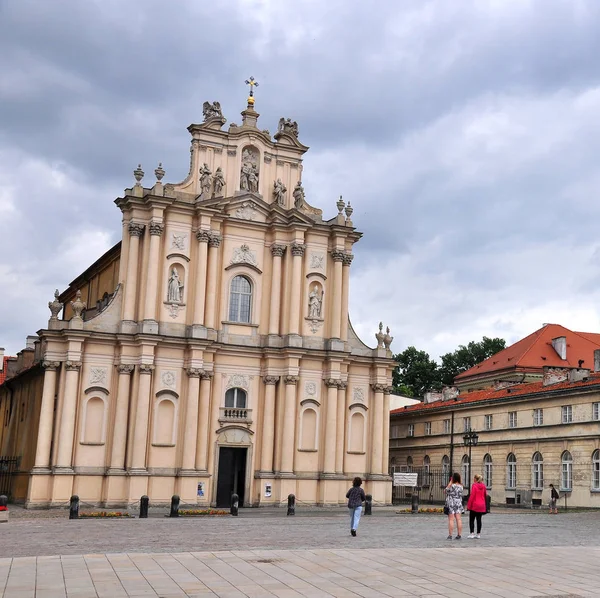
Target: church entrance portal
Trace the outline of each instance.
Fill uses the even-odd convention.
[[[218,469],[216,506],[222,508],[229,508],[231,505],[231,495],[234,493],[239,496],[239,505],[243,507],[244,501],[246,468],[247,448],[220,447]]]

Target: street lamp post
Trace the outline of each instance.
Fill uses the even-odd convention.
[[[479,437],[477,433],[473,429],[469,428],[463,437],[464,445],[469,448],[468,463],[468,493],[470,496],[471,480],[471,459],[472,447],[477,445]]]

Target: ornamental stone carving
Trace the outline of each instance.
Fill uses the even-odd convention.
[[[164,230],[164,223],[154,221],[150,223],[149,228],[150,235],[152,235],[161,236]]]
[[[216,248],[220,246],[222,239],[221,235],[215,232],[211,231],[209,241],[209,247]]]
[[[340,250],[333,250],[331,253],[332,258],[334,262],[343,262],[344,260],[345,255],[347,255],[346,253]]]
[[[90,369],[89,384],[92,385],[107,386],[107,381],[108,373],[107,368],[103,367],[91,367]]]
[[[185,251],[187,246],[187,233],[177,233],[173,232],[171,236],[171,248],[176,249],[180,251]]]
[[[363,388],[359,387],[355,387],[353,393],[353,399],[355,402],[359,402],[364,403],[365,399],[365,391]]]
[[[223,189],[225,185],[225,180],[222,169],[221,167],[218,167],[215,173],[214,180],[214,195],[218,197],[223,195]]]
[[[292,256],[296,257],[297,256],[301,257],[304,256],[306,245],[294,242],[291,246],[291,248]]]
[[[348,384],[346,381],[338,380],[338,389],[342,390],[346,390],[348,385]]]
[[[168,303],[182,303],[184,285],[179,278],[179,274],[177,268],[172,267],[170,276],[168,281],[167,298]]]
[[[158,166],[155,170],[154,172],[158,183],[160,183],[162,180],[165,174],[166,174],[161,162],[160,162]]]
[[[213,377],[213,373],[208,371],[202,370],[201,373],[201,379],[204,380],[211,380]]]
[[[299,180],[296,185],[292,194],[294,199],[294,207],[298,209],[304,205],[305,199],[305,195],[304,188]]]
[[[177,380],[175,372],[170,370],[162,371],[161,379],[162,383],[165,387],[173,389],[176,388],[176,384]]]
[[[322,319],[322,312],[323,294],[320,290],[318,285],[314,285],[313,290],[309,293],[308,308],[308,317],[311,319]]]
[[[385,335],[383,332],[383,325],[381,321],[379,324],[379,332],[375,334],[375,335],[377,342],[377,348],[380,349],[384,348],[383,344]]]
[[[204,122],[214,118],[217,119],[222,120],[223,124],[227,121],[223,116],[221,107],[218,101],[211,102],[205,101],[203,105],[203,112]]]
[[[189,378],[200,378],[201,375],[203,370],[199,368],[190,367],[185,370]]]
[[[267,375],[263,377],[263,383],[266,385],[275,385],[277,384],[279,380],[279,376],[275,376]]]
[[[393,338],[390,334],[390,328],[386,326],[386,333],[383,338],[383,340],[384,346],[386,350],[390,350],[391,343],[393,342]]]
[[[326,387],[330,388],[335,387],[337,388],[339,380],[339,379],[332,378],[328,378],[323,380]]]
[[[82,363],[80,362],[66,361],[65,364],[65,369],[68,371],[78,371],[82,368]]]
[[[352,254],[345,253],[342,260],[343,265],[349,267],[351,264],[354,258],[354,255]]]
[[[143,224],[132,222],[130,222],[128,226],[128,231],[130,236],[140,237],[143,235],[144,229],[145,228]]]
[[[256,216],[257,212],[255,203],[251,201],[243,203],[236,211],[234,217],[245,220],[253,221]]]
[[[240,247],[235,249],[232,256],[230,263],[231,265],[238,264],[248,264],[253,266],[258,267],[258,262],[255,253],[251,251],[248,245],[244,244]]]
[[[324,263],[325,255],[321,253],[311,253],[309,265],[310,269],[320,270],[324,270]]]
[[[212,184],[212,172],[205,162],[199,171],[200,177],[200,182],[201,194],[205,200],[210,197],[210,192]]]
[[[312,397],[316,396],[317,392],[317,384],[313,381],[307,381],[305,385],[305,394],[311,397]]]
[[[372,389],[375,393],[384,393],[387,388],[389,388],[384,384],[378,383],[374,383],[370,385]]]
[[[118,373],[124,375],[130,375],[134,370],[135,365],[129,364],[118,364],[117,369]]]
[[[46,370],[54,371],[58,369],[60,366],[60,362],[56,361],[43,361],[42,363],[42,367]]]
[[[275,244],[271,246],[271,252],[274,258],[275,257],[281,257],[285,254],[286,246],[278,244]]]
[[[227,389],[235,387],[242,388],[248,390],[250,382],[249,380],[249,376],[241,374],[234,374],[229,376],[226,387]]]
[[[297,385],[299,378],[298,376],[289,375],[285,375],[287,376],[284,376],[284,384],[289,385]]]
[[[276,137],[277,138],[281,135],[286,134],[298,138],[299,131],[297,122],[293,121],[289,118],[285,118],[281,117],[279,121],[278,126]]]
[[[51,316],[50,320],[58,320],[58,315],[63,308],[63,304],[59,300],[59,296],[60,294],[58,289],[56,289],[54,295],[54,301],[48,303],[48,306],[51,312]]]
[[[136,186],[141,186],[141,181],[143,178],[145,173],[142,169],[141,164],[138,164],[137,168],[133,171],[134,177],[136,181]]]
[[[384,395],[391,395],[393,392],[393,388],[392,386],[388,386],[384,388]]]
[[[177,303],[172,303],[168,304],[168,308],[169,315],[172,319],[176,319],[179,315],[179,313],[181,305]]]
[[[204,243],[208,243],[210,239],[210,231],[205,229],[201,229],[196,232],[196,237],[199,242]]]
[[[150,364],[140,364],[138,367],[139,373],[145,375],[150,374],[154,371],[155,367],[154,365]]]
[[[80,320],[82,317],[82,312],[87,308],[87,304],[81,300],[81,291],[77,289],[75,301],[71,301],[70,304],[72,308],[74,314],[72,319],[76,319]]]
[[[277,204],[282,207],[285,207],[285,195],[287,191],[286,187],[283,183],[279,177],[274,183],[274,187],[273,192],[274,199]]]

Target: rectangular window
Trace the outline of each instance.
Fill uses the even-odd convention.
[[[572,489],[572,461],[568,461],[562,460],[561,485],[561,490],[567,491]]]
[[[414,435],[414,424],[408,424],[408,435],[409,437],[413,437]]]
[[[518,412],[514,411],[513,412],[509,412],[508,417],[508,427],[511,428],[516,428],[517,426],[517,413]]]
[[[540,490],[543,489],[543,463],[540,461],[534,461],[532,465],[532,489]]]
[[[507,464],[507,489],[516,489],[516,477],[517,473],[516,468],[516,461],[509,461]]]
[[[596,421],[600,420],[600,403],[595,401],[592,405],[592,419]]]
[[[597,450],[593,456],[592,469],[592,490],[600,490],[600,454]]]
[[[570,405],[565,405],[567,406],[562,406],[562,423],[564,424],[573,422],[572,421],[572,406]]]
[[[431,435],[431,422],[425,422],[425,435]]]
[[[493,465],[492,462],[491,457],[487,456],[489,457],[484,461],[484,482],[487,488],[492,488],[492,469]]]
[[[471,428],[471,419],[470,417],[467,417],[463,418],[463,431],[466,432],[470,430]]]
[[[491,415],[485,415],[484,423],[485,429],[486,430],[491,430],[493,426],[493,416]]]
[[[449,434],[451,431],[451,420],[449,419],[445,419],[444,422],[444,432],[445,434]]]
[[[543,409],[539,408],[538,409],[534,409],[534,426],[539,426],[543,425]]]

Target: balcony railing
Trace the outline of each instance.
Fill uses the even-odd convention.
[[[239,408],[221,407],[220,410],[219,422],[234,422],[251,423],[252,419],[252,410],[245,408]]]

